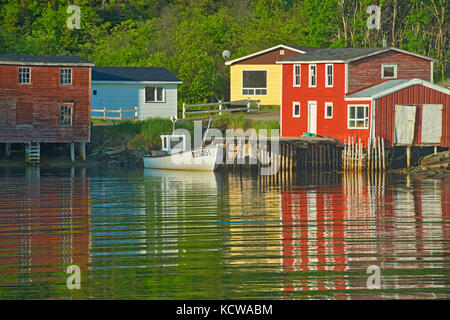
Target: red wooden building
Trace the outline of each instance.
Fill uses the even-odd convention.
[[[450,109],[449,90],[433,84],[433,59],[394,48],[338,48],[317,50],[278,61],[282,68],[281,135],[287,137],[295,137],[307,132],[337,138],[342,141],[349,136],[361,138],[367,146],[368,137],[383,137],[387,146],[400,145],[439,145],[445,147],[450,147]]]
[[[74,56],[49,57],[45,56],[32,56],[0,55],[0,143],[6,143],[8,148],[9,144],[14,143],[36,144],[43,143],[71,143],[73,156],[73,146],[75,142],[81,143],[84,150],[84,143],[90,141],[90,102],[91,68],[95,65],[84,59]]]

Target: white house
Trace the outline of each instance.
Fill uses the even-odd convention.
[[[177,86],[183,82],[165,68],[155,67],[92,67],[91,91],[91,110],[102,110],[105,108],[108,110],[130,110],[137,107],[137,119],[142,120],[154,117],[167,118],[173,115],[177,115]],[[103,116],[103,112],[99,112],[91,111],[92,116]],[[107,117],[119,117],[119,113],[107,113]],[[124,117],[134,116],[134,112],[128,112]]]

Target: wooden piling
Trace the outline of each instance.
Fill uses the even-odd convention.
[[[72,142],[70,144],[70,157],[72,162],[74,163],[75,161],[75,144],[76,143]]]
[[[411,146],[407,146],[406,149],[407,166],[407,168],[410,168],[411,162]]]
[[[385,172],[386,168],[385,151],[384,140],[384,138],[381,138],[381,142],[382,146],[381,144],[382,154],[382,163],[383,169]]]

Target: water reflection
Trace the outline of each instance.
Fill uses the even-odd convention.
[[[76,169],[47,170],[36,168],[25,170],[0,170],[0,298],[9,298],[206,299],[292,299],[315,298],[339,299],[390,298],[448,298],[449,235],[450,181],[418,180],[379,173],[375,174],[306,172],[293,177],[259,177],[246,173],[212,173],[145,170],[111,171]],[[67,291],[65,268],[72,263],[82,267],[82,291]],[[380,290],[367,290],[367,268],[372,265],[380,266],[382,278]]]
[[[68,265],[75,264],[81,267],[81,270],[86,271],[90,262],[90,211],[89,178],[73,176],[74,172],[67,172],[65,177],[54,177],[41,176],[39,168],[28,168],[23,175],[8,175],[0,179],[0,278],[2,286],[18,288],[11,296],[4,296],[5,290],[0,290],[0,298],[23,298],[34,292],[38,291],[41,298],[53,297],[64,283],[61,278]]]

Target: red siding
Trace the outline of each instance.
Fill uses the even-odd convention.
[[[289,137],[297,137],[308,131],[308,101],[317,101],[317,135],[328,136],[339,139],[343,142],[345,137],[352,136],[361,139],[366,142],[371,129],[347,129],[347,122],[348,104],[360,104],[369,105],[369,116],[370,114],[370,101],[348,102],[344,101],[345,91],[345,65],[342,63],[338,64],[334,64],[334,84],[332,88],[325,88],[325,63],[317,64],[317,87],[313,88],[308,88],[309,76],[308,70],[309,64],[301,64],[301,83],[300,87],[293,87],[293,65],[287,64],[283,65],[283,71],[282,112],[282,136]],[[333,102],[333,118],[329,119],[325,119],[325,102]],[[293,102],[300,102],[300,118],[294,118],[293,116]]]
[[[441,147],[450,147],[450,95],[440,92],[422,85],[414,85],[380,98],[375,101],[376,109],[376,135],[385,139],[387,146],[392,147],[394,139],[394,127],[395,105],[414,105],[417,107],[416,116],[416,123],[414,145],[421,145],[420,139],[422,115],[422,108],[423,104],[441,104],[444,106],[443,113],[443,130],[441,142]]]
[[[360,90],[365,87],[373,85],[380,82],[382,80],[381,69],[382,64],[397,64],[397,79],[406,79],[417,78],[431,82],[431,61],[411,55],[392,50],[387,52],[360,59],[349,63],[348,70],[348,92],[352,92]]]
[[[27,142],[42,142],[46,143],[67,142],[88,142],[90,138],[90,93],[91,67],[66,67],[72,69],[72,85],[60,85],[60,69],[65,66],[26,66],[31,68],[31,84],[18,84],[18,65],[0,65],[0,142],[22,143]],[[73,104],[72,126],[66,127],[60,126],[60,106],[66,103]]]

